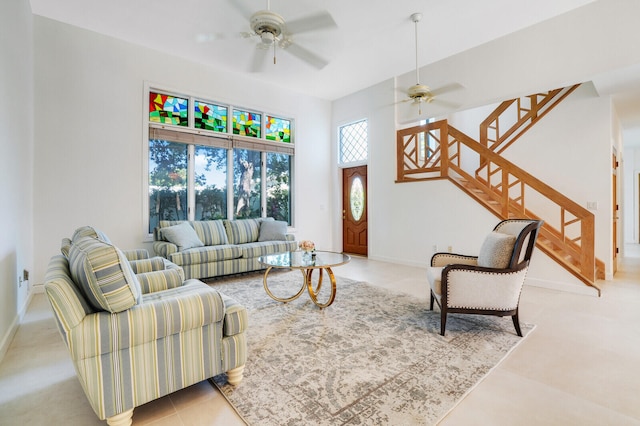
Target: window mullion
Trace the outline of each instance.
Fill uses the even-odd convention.
[[[261,217],[266,217],[267,207],[267,153],[263,151],[261,153]]]
[[[234,149],[228,149],[227,162],[227,170],[228,170],[226,178],[227,178],[227,218],[232,219],[234,218],[235,205],[234,204]]]
[[[187,180],[188,184],[187,186],[188,220],[195,220],[195,204],[196,206],[195,197],[195,145],[188,145],[188,155]]]

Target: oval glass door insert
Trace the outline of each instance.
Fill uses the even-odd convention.
[[[364,210],[364,189],[362,183],[361,177],[356,177],[353,181],[350,190],[350,207],[352,216],[356,222],[362,217]]]

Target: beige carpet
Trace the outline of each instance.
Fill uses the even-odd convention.
[[[275,302],[267,296],[262,286],[262,274],[253,274],[230,279],[209,282],[214,288],[242,302],[248,309],[250,321],[247,337],[249,355],[242,383],[236,388],[227,384],[225,374],[212,380],[249,425],[431,425],[442,417],[523,339],[516,336],[510,316],[504,318],[466,315],[449,315],[446,337],[439,336],[439,310],[429,311],[427,302],[357,282],[338,278],[337,300],[329,307],[321,311],[310,301],[306,291],[298,300],[285,304]],[[275,294],[297,293],[303,277],[298,270],[269,274],[270,287]],[[521,324],[525,336],[534,328],[530,325]]]

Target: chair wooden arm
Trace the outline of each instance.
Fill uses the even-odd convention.
[[[433,255],[431,259],[431,267],[443,267],[452,264],[475,265],[477,264],[477,256],[464,255],[446,252],[438,252]]]

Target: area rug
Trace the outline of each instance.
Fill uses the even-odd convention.
[[[261,274],[253,274],[230,279],[210,281],[211,286],[241,302],[248,309],[250,325],[247,332],[248,356],[243,380],[237,388],[227,384],[225,374],[211,379],[248,425],[432,425],[439,420],[523,339],[515,334],[511,318],[449,314],[445,338],[439,335],[440,323],[439,310],[428,311],[428,301],[342,278],[337,278],[338,288],[335,303],[321,310],[311,302],[306,292],[297,300],[285,304],[274,301],[264,292]],[[270,287],[276,295],[295,294],[301,285],[302,276],[298,270],[269,274]],[[533,325],[521,324],[524,336],[533,329]],[[329,287],[326,277],[323,290]]]

